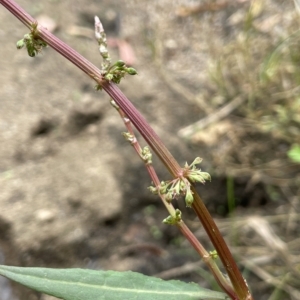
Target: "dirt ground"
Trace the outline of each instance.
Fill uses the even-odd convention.
[[[229,68],[229,57],[222,62],[228,67],[224,72],[224,77],[220,82],[211,69],[218,67],[216,57],[230,52],[242,65],[243,61],[227,46],[245,30],[245,19],[251,8],[257,32],[275,42],[292,28],[299,28],[293,1],[172,1],[44,0],[40,1],[18,0],[19,4],[49,29],[53,24],[53,33],[97,65],[102,63],[93,34],[93,17],[98,14],[104,25],[113,60],[121,58],[132,64],[140,74],[128,77],[120,84],[121,89],[147,119],[180,164],[191,163],[196,156],[203,157],[202,169],[212,174],[212,182],[199,187],[200,194],[217,221],[241,267],[256,299],[300,299],[300,281],[287,279],[283,276],[299,278],[299,219],[299,165],[288,160],[286,154],[291,144],[299,142],[300,121],[287,133],[260,130],[258,117],[277,116],[273,111],[267,109],[270,97],[284,91],[264,95],[265,102],[250,102],[248,95],[254,88],[248,78],[254,63],[243,73],[246,83],[240,84],[235,67]],[[157,198],[149,193],[150,180],[142,163],[121,134],[125,129],[121,119],[109,103],[109,97],[103,92],[95,91],[93,82],[77,68],[49,48],[35,58],[29,57],[24,49],[17,51],[15,44],[28,30],[0,5],[0,108],[0,255],[2,264],[25,266],[74,267],[120,270],[131,270],[168,279],[175,278],[196,282],[205,287],[216,288],[211,277],[195,253],[174,227],[160,223],[168,214]],[[0,300],[50,299],[1,279]],[[179,201],[174,204],[181,209],[188,224],[205,245],[212,249],[193,213]],[[161,180],[171,179],[155,157],[154,163]],[[288,78],[285,92],[293,89],[295,96],[299,83],[290,83]],[[300,116],[300,102],[292,111]],[[224,115],[218,111],[229,103]],[[267,19],[273,22],[269,27],[262,22]],[[255,47],[256,56],[264,40]],[[201,119],[200,125],[187,127]],[[278,33],[274,39],[270,31]]]

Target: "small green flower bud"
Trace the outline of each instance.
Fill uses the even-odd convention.
[[[167,200],[165,201],[171,202],[173,198],[172,192],[168,192],[165,199]]]
[[[135,142],[135,138],[131,133],[127,132],[123,132],[122,134],[126,140],[130,142],[130,143],[134,143]]]
[[[176,195],[179,195],[180,194],[181,186],[181,181],[178,181],[175,186],[174,188]]]
[[[126,72],[131,75],[135,75],[138,74],[136,70],[134,68],[130,67],[128,68],[126,68]]]
[[[185,202],[187,207],[191,207],[194,200],[193,196],[191,191],[189,191],[186,193]]]
[[[18,41],[16,45],[17,49],[22,49],[24,47],[25,43],[24,44],[24,39],[22,39]]]
[[[167,187],[161,187],[159,191],[160,191],[160,194],[166,194],[167,192]]]
[[[176,224],[176,220],[171,216],[169,216],[162,221],[163,223],[168,225],[172,225]]]
[[[125,66],[125,62],[121,60],[118,60],[114,65],[118,67],[122,67]]]
[[[175,212],[176,216],[176,219],[178,222],[182,220],[182,212],[178,209],[177,208]]]
[[[207,181],[207,180],[211,181],[211,177],[209,173],[205,172],[201,172],[201,177],[202,175],[203,179]]]
[[[216,250],[212,250],[214,251],[210,251],[209,254],[212,258],[212,259],[216,260],[218,258],[218,254]]]
[[[25,34],[23,39],[25,43],[30,42],[28,41],[32,40],[32,38],[30,34]]]
[[[27,48],[28,54],[30,57],[35,57],[36,56],[36,52],[35,49],[31,48]]]
[[[203,183],[206,181],[203,181],[202,177],[200,175],[196,174],[188,174],[188,178],[193,182],[199,182]]]
[[[186,186],[188,183],[182,180],[180,182],[180,190],[182,191],[186,190]]]
[[[105,79],[109,81],[113,80],[114,76],[113,74],[109,73],[105,75]]]
[[[203,159],[199,157],[196,157],[192,164],[190,165],[194,165],[199,164],[201,163]]]
[[[207,180],[211,181],[211,177],[209,173],[205,172],[201,172],[200,170],[192,172],[191,171],[188,175],[188,178],[193,182],[200,182],[204,184]]]
[[[158,191],[156,187],[151,186],[147,188],[149,189],[149,191],[154,194],[156,194],[154,195],[158,194]]]
[[[162,180],[160,187],[160,194],[166,194],[167,192],[167,188],[168,188],[167,184],[163,181]]]

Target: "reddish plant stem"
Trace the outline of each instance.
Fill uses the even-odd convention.
[[[233,257],[219,230],[210,214],[196,190],[194,186],[192,186],[192,190],[194,194],[194,201],[192,206],[203,226],[206,231],[218,254],[226,270],[236,292],[239,298],[237,299],[247,300],[251,300],[252,298],[246,283]]]
[[[1,0],[0,3],[8,10],[26,26],[26,27],[31,28],[31,26],[35,21],[28,13],[19,6],[16,2],[12,1]]]
[[[220,287],[234,300],[239,300],[238,296],[237,295],[230,282],[226,280],[226,279],[220,271],[212,256],[208,253],[202,245],[186,225],[183,221],[182,221],[177,224],[177,225],[180,230],[190,243],[196,250],[203,259],[206,264],[211,271]]]
[[[170,172],[174,178],[182,177],[182,169],[154,131],[142,116],[124,95],[115,84],[104,80],[99,69],[70,47],[61,41],[42,26],[38,26],[35,34],[62,55],[73,63],[97,82],[116,102],[128,117],[150,146]],[[193,189],[195,200],[193,204],[193,208],[198,216],[217,251],[232,282],[234,288],[240,300],[248,300],[252,299],[249,290],[225,242],[208,211],[194,188]],[[24,24],[31,29],[33,24],[38,23],[12,0],[0,0],[0,4],[4,6]]]
[[[154,169],[152,164],[145,163],[144,159],[142,157],[141,152],[142,154],[142,149],[136,138],[133,128],[129,119],[120,108],[120,107],[114,105],[114,106],[118,112],[124,123],[129,133],[134,137],[134,141],[132,142],[131,143],[134,148],[136,152],[141,158],[145,164],[147,170],[153,182],[155,187],[157,187],[160,185],[160,181]]]

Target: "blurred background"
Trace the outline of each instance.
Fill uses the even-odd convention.
[[[180,164],[191,163],[197,155],[204,159],[201,168],[212,175],[212,182],[198,187],[199,192],[223,233],[256,300],[300,299],[300,96],[300,10],[298,1],[262,0],[197,0],[158,1],[132,0],[124,1],[42,0],[38,1],[18,0],[19,4],[43,25],[99,67],[102,63],[94,37],[94,16],[98,15],[104,24],[113,61],[120,58],[137,69],[140,74],[126,77],[119,86],[150,123]],[[29,57],[24,49],[17,51],[15,44],[29,31],[0,5],[0,185],[0,260],[2,264],[23,266],[72,267],[136,271],[166,279],[178,279],[197,282],[204,287],[218,289],[212,277],[196,254],[175,228],[160,223],[168,214],[158,199],[146,189],[151,183],[143,164],[121,134],[125,129],[121,119],[109,103],[109,97],[103,92],[96,92],[92,80],[50,48],[34,58]],[[30,291],[0,278],[0,300],[49,300],[53,298]],[[181,198],[173,204],[182,210],[186,223],[209,250],[213,249],[192,210],[186,208]],[[153,162],[162,181],[171,178],[155,157]]]

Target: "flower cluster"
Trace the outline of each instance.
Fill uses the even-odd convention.
[[[175,216],[173,217],[174,216],[169,216],[163,220],[163,223],[169,225],[175,225],[179,223],[182,219],[182,214],[180,210],[178,209],[176,209],[175,212]]]
[[[124,61],[120,60],[118,60],[118,61],[107,69],[104,73],[104,78],[109,81],[112,81],[118,84],[121,80],[126,74],[132,75],[136,75],[138,73],[137,72],[134,68],[130,67],[127,67]]]
[[[111,63],[111,59],[107,48],[107,40],[105,32],[102,24],[98,16],[95,16],[95,36],[97,41],[99,45],[99,50],[100,54],[104,60],[102,65],[102,69],[105,70],[109,67]]]
[[[185,202],[187,207],[191,207],[194,200],[193,193],[191,189],[191,183],[200,182],[204,184],[206,180],[211,180],[211,176],[207,172],[203,172],[195,166],[201,163],[202,159],[197,157],[190,166],[186,163],[182,171],[182,176],[178,177],[173,180],[165,182],[163,180],[158,188],[152,187],[149,188],[152,193],[157,194],[165,195],[165,199],[170,202],[174,199],[176,199],[180,196],[185,196]]]
[[[34,24],[32,28],[32,29],[31,33],[25,34],[23,38],[16,43],[17,49],[22,49],[25,45],[27,50],[29,56],[31,57],[35,57],[37,54],[41,52],[43,48],[47,46],[47,45],[45,42],[40,39],[36,37],[35,32],[37,25],[38,24]]]
[[[101,70],[102,74],[106,80],[111,81],[118,84],[121,80],[126,74],[132,75],[136,75],[137,71],[134,68],[126,66],[125,61],[119,60],[111,66],[111,58],[108,51],[107,46],[107,40],[105,32],[102,24],[99,18],[95,15],[95,36],[99,45],[99,52],[103,59],[102,68]],[[101,91],[101,86],[97,86],[96,89]]]
[[[200,168],[199,170],[196,166],[196,165],[201,163],[203,158],[197,157],[190,166],[186,163],[183,170],[184,170],[184,176],[188,178],[191,182],[199,182],[204,184],[207,181],[211,181],[211,177],[209,173],[205,172],[202,172]]]

